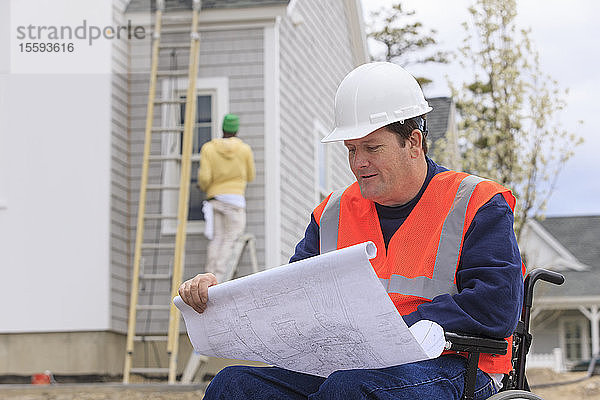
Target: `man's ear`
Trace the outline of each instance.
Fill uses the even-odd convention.
[[[413,158],[416,158],[420,153],[422,149],[422,142],[423,136],[422,132],[418,129],[414,129],[409,137],[407,141],[409,146],[410,153]]]

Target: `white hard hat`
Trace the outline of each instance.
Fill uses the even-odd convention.
[[[361,65],[349,73],[340,84],[337,90],[335,98],[335,125],[332,132],[322,139],[322,143],[362,138],[380,128],[393,122],[402,121],[428,113],[432,109],[425,99],[422,91],[415,78],[400,66],[387,62],[374,62]]]

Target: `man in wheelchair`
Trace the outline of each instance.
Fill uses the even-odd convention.
[[[437,164],[428,157],[426,115],[431,109],[415,79],[396,64],[378,62],[361,65],[347,75],[338,88],[335,99],[335,127],[323,142],[342,141],[347,149],[350,168],[357,180],[346,188],[333,193],[314,209],[304,237],[297,245],[291,262],[370,240],[378,247],[377,257],[370,262],[397,309],[409,326],[420,320],[436,321],[447,332],[460,332],[467,335],[510,340],[519,319],[523,302],[523,272],[521,259],[513,228],[514,197],[509,190],[492,181],[464,173],[451,171]],[[460,399],[465,389],[468,360],[457,343],[438,358],[380,369],[338,370],[326,378],[299,373],[275,367],[228,367],[221,371],[207,388],[205,399]],[[479,345],[476,350],[483,350],[471,367],[472,376],[467,379],[473,399],[486,399],[501,390],[503,377],[512,370],[510,345],[505,353],[495,345],[487,346]],[[217,283],[212,274],[202,274],[182,284],[179,292],[183,300],[199,312],[206,308],[207,288]]]

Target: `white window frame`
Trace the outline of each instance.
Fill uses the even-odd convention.
[[[210,78],[198,78],[196,84],[196,96],[208,94],[212,95],[212,115],[211,138],[221,137],[221,122],[229,109],[229,82],[227,77],[212,77]],[[188,78],[179,78],[177,79],[165,79],[162,83],[163,100],[178,98],[187,94]],[[180,175],[180,161],[166,161],[164,164],[163,185],[179,185]],[[178,200],[179,192],[175,190],[164,190],[162,196],[162,214],[167,215],[177,215]],[[162,108],[162,126],[176,126],[179,115],[179,107],[173,107],[163,103]],[[179,152],[179,135],[169,134],[163,136],[161,143],[161,150],[163,154],[169,154],[175,149]],[[177,230],[177,220],[163,220],[161,226],[161,233],[167,235],[175,235]],[[187,234],[202,234],[204,230],[204,221],[193,221],[187,220]],[[199,162],[199,154],[193,154],[192,161]]]
[[[583,360],[588,360],[590,357],[590,348],[589,325],[589,319],[582,317],[563,317],[560,321],[559,326],[559,330],[560,346],[567,362],[575,362]],[[578,325],[581,330],[582,334],[580,346],[581,348],[581,360],[577,360],[567,359],[566,326],[567,323],[574,323]]]
[[[331,154],[330,145],[321,143],[321,141],[329,132],[320,121],[315,119],[313,124],[314,158],[314,183],[315,203],[318,204],[331,193],[331,160],[330,162]],[[320,179],[321,175],[321,168],[325,168],[325,182],[322,187]],[[323,154],[324,159],[322,166],[321,154]]]

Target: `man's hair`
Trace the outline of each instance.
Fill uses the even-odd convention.
[[[422,148],[425,154],[427,154],[428,148],[426,137],[428,132],[425,128],[425,115],[421,115],[404,121],[403,123],[399,121],[390,124],[386,126],[389,130],[395,133],[399,136],[399,140],[402,147],[404,147],[406,141],[410,136],[413,130],[417,129],[422,132]]]

